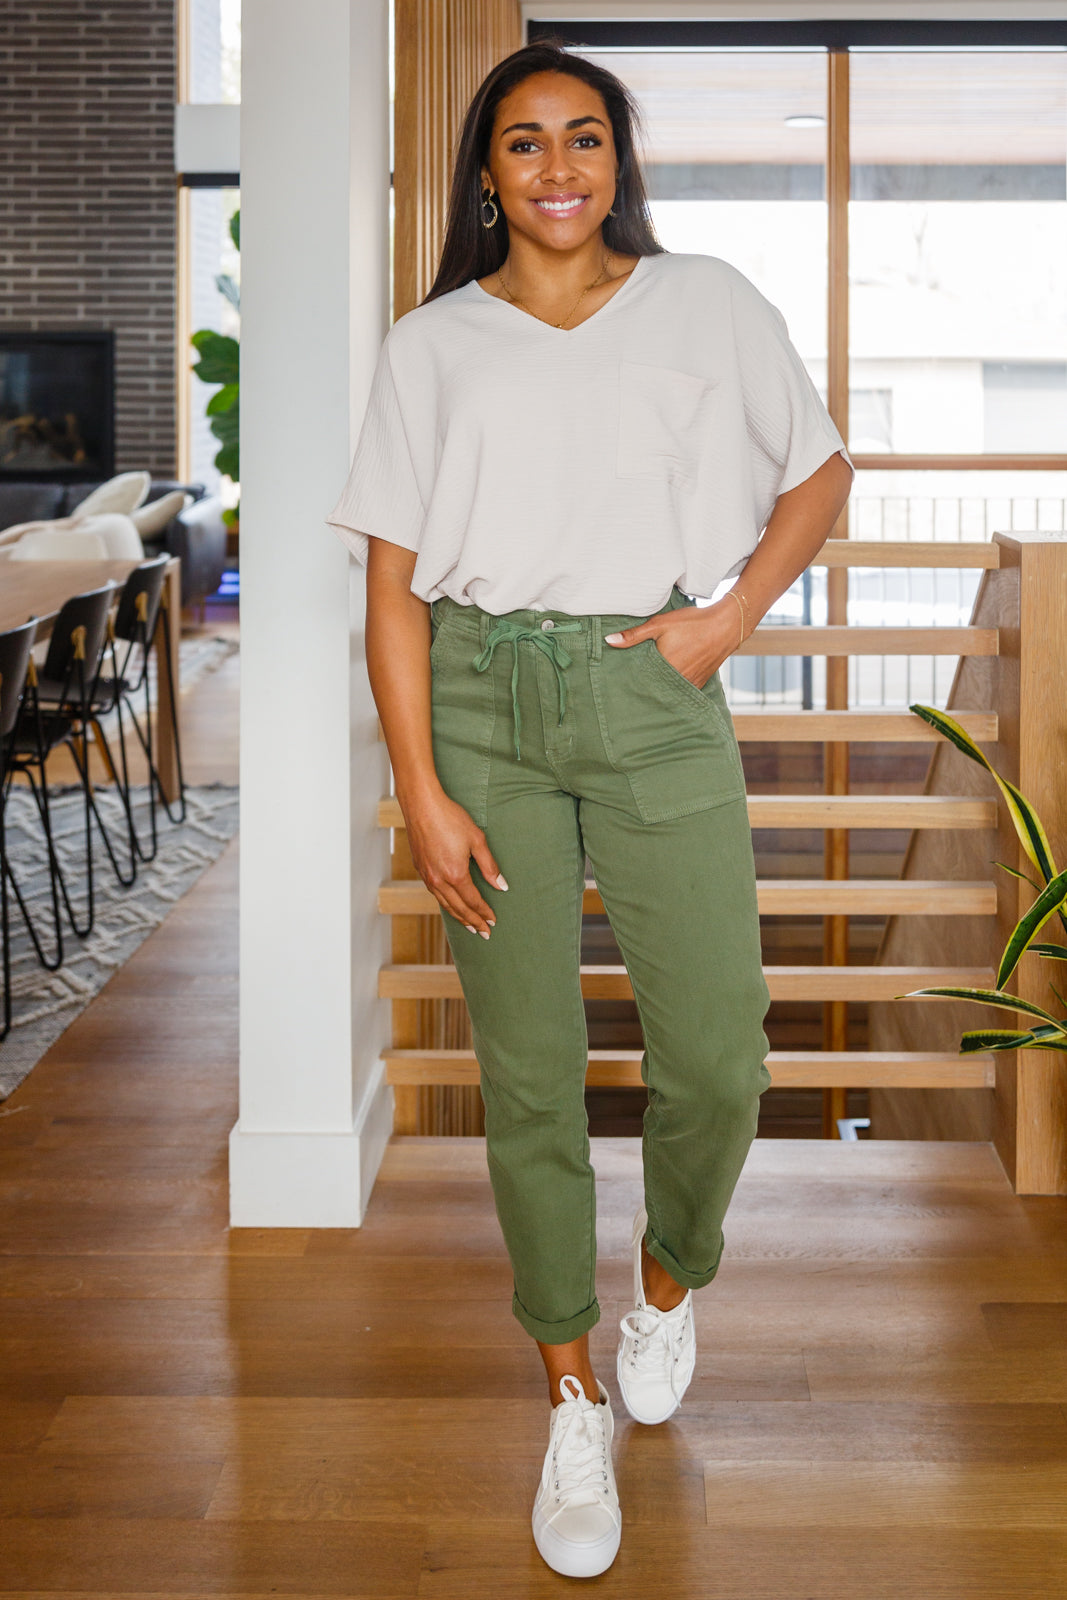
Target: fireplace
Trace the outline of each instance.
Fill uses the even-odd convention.
[[[100,481],[114,475],[114,334],[112,330],[80,330],[19,332],[0,330],[0,482],[15,479],[40,482]]]

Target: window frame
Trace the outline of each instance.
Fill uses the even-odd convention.
[[[826,186],[828,241],[828,347],[827,410],[846,443],[849,437],[849,211],[851,179],[849,107],[850,49],[1020,49],[1067,50],[1067,22],[1042,20],[982,21],[891,19],[757,20],[677,20],[565,21],[528,19],[527,42],[551,37],[587,51],[743,51],[822,47],[827,53]],[[857,470],[986,470],[1067,471],[1067,452],[1003,453],[850,453]]]

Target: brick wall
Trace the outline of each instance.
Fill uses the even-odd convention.
[[[0,303],[4,327],[35,331],[81,326],[116,330],[116,470],[147,469],[160,478],[174,476],[176,451],[175,388],[176,210],[173,143],[176,72],[175,0],[20,0],[17,19],[0,51],[3,72],[0,136],[5,158],[0,163]]]

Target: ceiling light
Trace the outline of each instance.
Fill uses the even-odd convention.
[[[784,120],[786,126],[793,128],[817,128],[826,126],[826,120],[822,115],[808,114],[788,115]]]

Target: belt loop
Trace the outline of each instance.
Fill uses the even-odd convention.
[[[593,615],[591,619],[592,627],[592,632],[590,650],[590,660],[598,663],[601,658],[602,648],[602,635],[603,619],[598,615]]]

